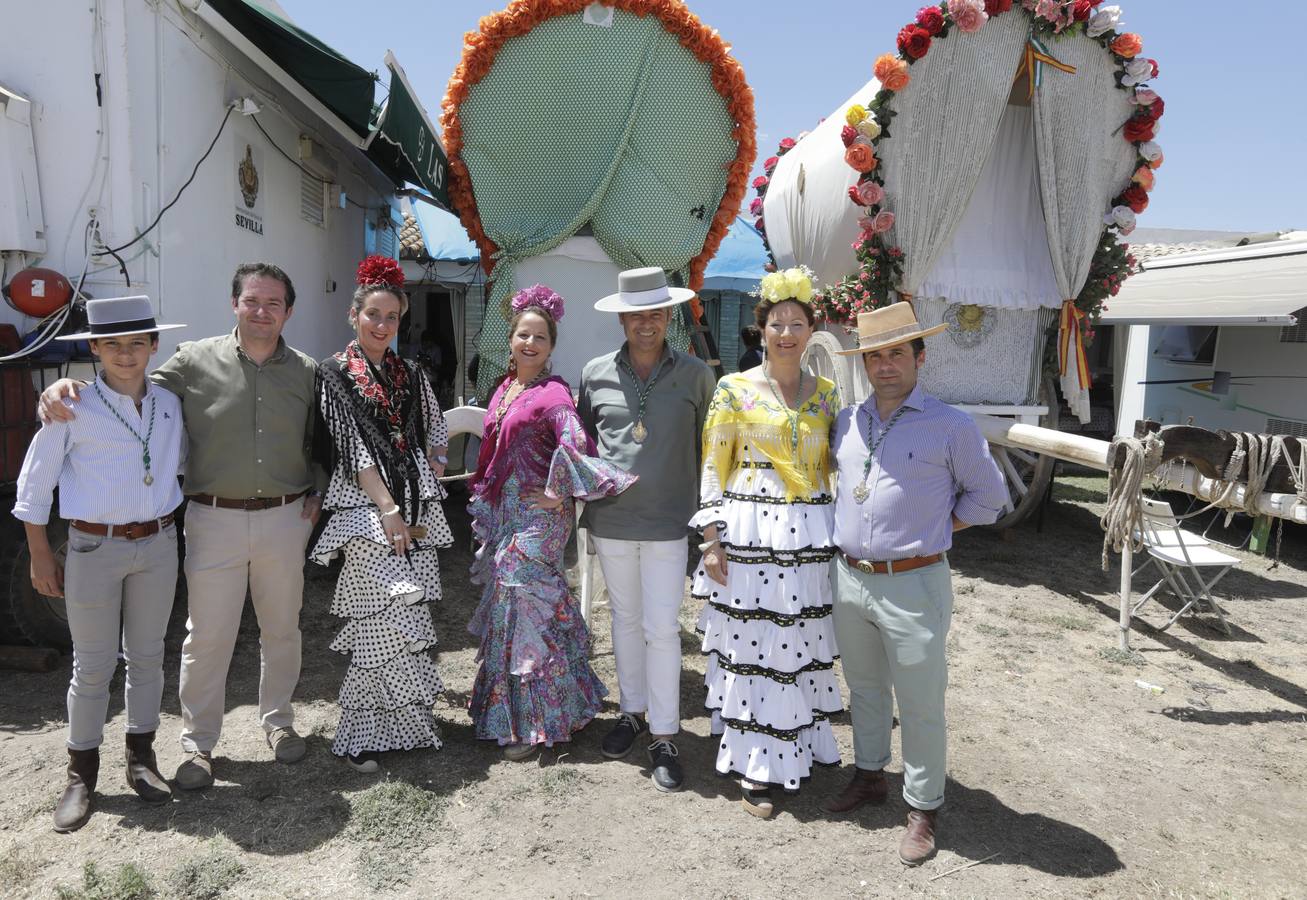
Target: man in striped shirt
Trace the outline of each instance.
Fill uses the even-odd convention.
[[[900,303],[858,316],[859,346],[848,353],[860,353],[874,393],[861,405],[843,410],[837,418],[832,444],[837,470],[836,522],[835,629],[850,693],[856,770],[844,791],[825,805],[829,812],[847,812],[867,803],[884,803],[889,787],[883,770],[890,760],[894,700],[898,702],[904,773],[903,796],[909,807],[908,828],[898,851],[903,864],[918,865],[934,855],[937,812],[943,803],[946,772],[945,692],[947,681],[945,648],[953,601],[947,554],[955,530],[995,522],[1008,500],[1004,482],[973,419],[924,392],[916,380],[926,358],[924,338],[948,326],[920,327],[909,303]]]
[[[33,586],[47,596],[64,596],[74,652],[73,673],[67,699],[69,720],[67,784],[54,812],[54,830],[63,833],[80,829],[90,817],[97,783],[104,728],[120,646],[125,660],[126,754],[128,785],[146,802],[166,802],[172,791],[159,772],[153,747],[163,686],[164,641],[176,587],[178,549],[173,514],[183,501],[177,478],[186,450],[178,398],[146,381],[147,364],[158,346],[158,331],[183,326],[156,324],[148,297],[94,299],[87,304],[88,332],[59,337],[63,340],[87,339],[100,364],[100,377],[88,388],[82,416],[74,422],[48,421],[31,441],[18,482],[14,515],[26,524]],[[60,514],[69,521],[67,560],[62,567],[53,554],[45,531],[58,487]]]

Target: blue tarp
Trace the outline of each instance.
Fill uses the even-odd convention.
[[[753,226],[742,217],[737,216],[714,257],[706,268],[704,290],[735,290],[748,293],[757,290],[759,282],[765,273],[764,267],[768,260],[763,238]]]
[[[411,204],[428,254],[432,259],[457,262],[467,262],[479,260],[479,249],[469,237],[456,216],[424,202]]]
[[[748,221],[738,216],[706,269],[704,290],[735,290],[746,292],[756,290],[768,258],[762,237]],[[465,262],[479,260],[479,250],[467,235],[458,218],[452,214],[425,203],[413,203],[413,209],[429,256],[438,260]]]

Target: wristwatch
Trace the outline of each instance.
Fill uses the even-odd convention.
[[[447,465],[448,461],[447,456],[443,455],[438,455],[434,457],[435,461],[442,465]]]

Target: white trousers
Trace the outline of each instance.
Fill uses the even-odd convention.
[[[624,712],[646,714],[651,734],[674,735],[679,731],[681,650],[679,612],[684,593],[688,555],[688,541],[637,541],[592,537],[608,590],[612,624],[612,638],[620,695],[620,709]]]
[[[186,553],[184,564],[189,596],[188,635],[183,644],[179,693],[183,723],[181,742],[185,751],[212,751],[220,736],[226,705],[226,683],[248,590],[256,614],[260,635],[259,715],[265,733],[293,724],[292,697],[301,669],[301,636],[299,625],[306,546],[313,524],[301,516],[302,503],[298,501],[263,511],[215,508],[191,502],[185,517]]]

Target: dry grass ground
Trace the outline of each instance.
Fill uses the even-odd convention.
[[[47,675],[0,672],[0,894],[17,897],[201,897],[519,896],[670,897],[1015,896],[1303,897],[1302,859],[1307,858],[1307,545],[1303,528],[1287,530],[1280,568],[1252,556],[1222,584],[1233,637],[1191,618],[1160,634],[1145,623],[1162,621],[1162,607],[1146,609],[1130,655],[1116,652],[1116,573],[1100,571],[1098,525],[1105,484],[1099,477],[1060,479],[1041,532],[1028,525],[1007,536],[978,530],[961,536],[953,554],[957,603],[951,637],[950,781],[939,856],[917,871],[901,867],[895,854],[905,810],[895,789],[887,806],[833,819],[819,805],[847,776],[842,770],[819,770],[796,798],[781,798],[775,819],[763,822],[743,814],[736,785],[711,773],[715,749],[701,705],[702,663],[692,629],[698,609],[683,609],[686,791],[662,796],[651,788],[641,753],[613,763],[597,750],[606,723],[590,727],[568,746],[525,764],[506,763],[493,748],[473,741],[465,707],[476,651],[464,629],[476,601],[466,581],[466,547],[444,554],[445,600],[438,612],[441,671],[449,690],[438,709],[445,736],[443,751],[389,755],[377,776],[354,774],[328,753],[344,660],[326,649],[338,625],[325,613],[333,583],[322,576],[310,581],[303,615],[305,662],[296,711],[311,748],[305,761],[291,768],[273,763],[254,719],[258,667],[256,629],[248,619],[232,668],[227,719],[214,788],[148,808],[127,791],[120,768],[121,702],[114,702],[96,816],[76,835],[54,835],[48,818],[63,781],[64,700],[69,666]],[[159,756],[169,774],[179,762],[176,672],[185,610],[175,611]],[[615,689],[606,608],[596,609],[596,668]],[[851,761],[850,726],[840,720],[835,735]],[[450,517],[465,535],[465,522],[451,500]]]

